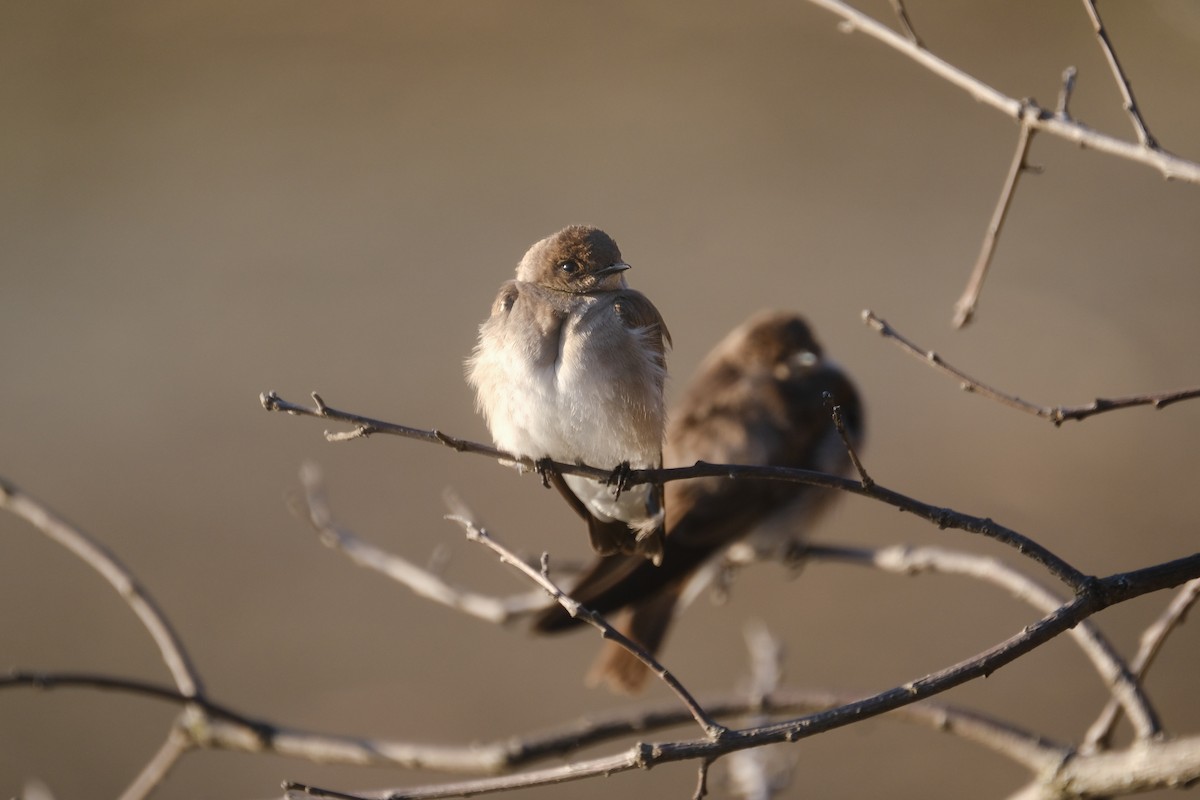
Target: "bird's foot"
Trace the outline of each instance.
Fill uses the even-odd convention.
[[[619,499],[621,493],[625,491],[628,487],[633,471],[627,460],[616,467],[605,481],[605,484],[614,488],[614,499]]]
[[[534,470],[541,479],[543,486],[547,489],[551,487],[551,479],[559,474],[557,469],[554,465],[553,458],[545,457],[535,461]]]

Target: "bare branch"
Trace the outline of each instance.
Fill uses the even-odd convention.
[[[573,618],[580,618],[600,631],[603,638],[614,642],[627,650],[666,684],[689,710],[706,735],[715,742],[728,734],[728,729],[714,720],[700,705],[678,679],[646,650],[611,625],[603,616],[588,609],[570,597],[548,578],[548,559],[543,556],[543,568],[540,572],[531,567],[492,537],[473,517],[459,500],[457,512],[446,517],[464,527],[469,540],[477,542],[492,550],[502,562],[513,566],[562,605]]]
[[[546,785],[652,767],[662,763],[717,757],[748,747],[795,741],[904,707],[990,673],[1036,648],[1104,608],[1150,592],[1172,587],[1200,576],[1200,553],[1140,570],[1092,580],[1076,597],[1006,640],[958,664],[850,704],[793,719],[726,733],[722,737],[654,744],[638,743],[624,753],[513,776],[363,795],[332,793],[301,784],[288,784],[288,789],[324,797],[388,797],[397,800],[471,795],[539,785]],[[1170,754],[1178,770],[1164,775],[1190,774],[1189,769],[1200,770],[1200,737],[1188,748],[1172,748]],[[1154,742],[1132,748],[1133,755],[1153,751],[1165,743]],[[1127,774],[1115,774],[1114,779],[1126,784],[1134,780]],[[1158,780],[1164,774],[1147,770],[1148,780]],[[535,571],[517,561],[535,576],[541,578]]]
[[[293,416],[305,416],[334,420],[356,426],[353,431],[346,433],[325,433],[327,441],[338,442],[367,437],[377,433],[393,435],[442,445],[459,452],[467,452],[491,457],[519,468],[523,471],[536,471],[540,465],[535,460],[518,456],[485,444],[455,438],[437,430],[423,430],[367,417],[333,408],[325,403],[318,393],[313,392],[314,406],[310,408],[284,400],[273,391],[260,393],[260,402],[266,411],[281,411]],[[611,478],[612,471],[593,468],[581,468],[576,465],[550,461],[545,463],[563,474],[574,474],[601,479]]]
[[[1184,585],[1158,619],[1143,632],[1138,653],[1134,657],[1131,670],[1140,681],[1149,669],[1171,631],[1182,624],[1188,611],[1200,597],[1200,579],[1195,579]],[[1120,717],[1121,706],[1116,703],[1115,698],[1110,700],[1095,723],[1091,727],[1084,738],[1083,751],[1090,752],[1108,748],[1113,730]]]
[[[867,497],[924,519],[943,529],[951,528],[985,536],[1011,547],[1044,567],[1074,590],[1080,590],[1090,578],[1045,547],[1033,540],[988,518],[978,517],[923,502],[872,482],[870,486],[840,476],[796,468],[746,465],[720,465],[698,462],[690,467],[631,470],[626,480],[627,486],[651,482],[659,483],[701,477],[720,477],[745,480],[772,480],[824,487]],[[301,409],[299,413],[341,420],[361,420],[375,430],[433,443],[455,442],[454,450],[494,457],[504,461],[535,465],[530,459],[521,459],[482,444],[453,438],[436,431],[423,431],[335,410],[324,405],[319,414],[288,403],[272,393],[262,395],[267,410]],[[606,480],[611,476],[611,471],[584,465],[553,462],[553,467],[565,474],[574,474]]]
[[[1085,10],[1091,21],[1101,48],[1109,65],[1122,96],[1123,105],[1130,118],[1139,141],[1145,147],[1153,150],[1158,148],[1158,144],[1147,128],[1133,96],[1131,86],[1119,62],[1106,30],[1101,20],[1094,0],[1082,0]]]
[[[505,623],[514,618],[546,607],[545,592],[536,591],[505,597],[488,596],[452,585],[434,573],[360,539],[335,521],[324,493],[319,467],[307,462],[300,470],[308,519],[320,535],[322,543],[343,553],[359,566],[374,570],[406,586],[417,595],[492,623]]]
[[[769,800],[789,785],[796,755],[789,751],[784,761],[776,746],[741,750],[728,756],[729,792],[746,800]],[[761,726],[768,721],[766,702],[779,688],[783,672],[783,646],[760,621],[751,621],[743,629],[750,660],[751,674],[749,693],[750,702],[757,712],[744,719],[746,726]]]
[[[1142,143],[1126,141],[1092,129],[1075,120],[1055,114],[1030,101],[1023,101],[1006,95],[975,77],[946,62],[870,17],[839,0],[809,0],[815,4],[839,16],[847,29],[861,31],[912,59],[941,78],[969,93],[976,100],[991,106],[1017,121],[1026,123],[1036,130],[1046,132],[1087,148],[1153,167],[1168,179],[1200,184],[1200,163],[1181,158],[1156,147],[1149,147]]]
[[[1077,406],[1042,406],[1009,394],[983,383],[950,364],[934,351],[923,349],[901,334],[887,322],[869,310],[864,310],[863,321],[886,338],[896,343],[901,349],[926,363],[958,380],[961,389],[987,397],[1009,407],[1049,420],[1057,427],[1069,420],[1080,420],[1109,411],[1140,406],[1151,406],[1157,410],[1181,401],[1200,397],[1200,387],[1157,393],[1136,395],[1114,398],[1099,398],[1088,404]]]
[[[0,476],[0,506],[25,520],[48,537],[66,548],[103,577],[112,586],[141,622],[157,645],[164,662],[180,692],[188,696],[202,693],[202,682],[180,639],[154,600],[110,551],[90,536],[66,521]]]
[[[992,261],[999,235],[1006,219],[1019,178],[1028,170],[1027,158],[1034,131],[1029,123],[1022,119],[1016,150],[997,204],[982,243],[981,249],[964,292],[956,303],[953,321],[955,327],[962,328],[971,321],[976,310],[983,284]]]
[[[15,672],[0,678],[0,690],[22,686],[44,690],[70,687],[120,691],[196,707],[209,716],[196,726],[204,731],[192,741],[195,746],[241,752],[271,752],[285,757],[355,765],[383,765],[471,773],[492,773],[563,755],[621,737],[675,727],[694,721],[690,713],[676,703],[647,708],[624,709],[603,716],[591,715],[576,723],[553,731],[506,738],[493,743],[473,743],[462,746],[438,746],[295,730],[258,720],[205,699],[195,700],[170,687],[141,680],[83,673]],[[1005,755],[1037,772],[1066,750],[1007,724],[966,709],[924,702],[893,711],[895,718],[956,735]],[[832,693],[779,688],[768,695],[751,700],[742,695],[712,696],[703,703],[714,716],[727,717],[769,712],[774,715],[825,710],[856,701],[854,697]]]
[[[808,553],[823,558],[876,567],[897,574],[913,574],[926,571],[964,575],[988,582],[1005,589],[1018,599],[1047,614],[1062,605],[1064,600],[1023,574],[1003,563],[994,559],[932,547],[893,546],[876,550],[811,545],[803,549]],[[1068,633],[1092,663],[1104,684],[1112,692],[1112,703],[1128,712],[1139,739],[1150,739],[1161,733],[1161,726],[1156,714],[1132,670],[1092,622],[1086,619]]]

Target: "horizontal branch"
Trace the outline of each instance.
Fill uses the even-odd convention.
[[[990,519],[970,515],[924,502],[872,482],[868,484],[831,474],[795,468],[748,465],[726,465],[698,462],[690,467],[631,470],[626,483],[632,485],[708,477],[720,477],[739,480],[769,480],[817,486],[867,497],[922,518],[943,529],[954,529],[981,535],[1011,547],[1043,566],[1076,592],[1088,582],[1088,576],[1036,541]],[[262,406],[269,411],[282,411],[292,415],[330,419],[355,425],[357,430],[389,434],[450,447],[456,451],[486,456],[533,470],[537,467],[534,461],[485,445],[449,436],[436,430],[428,431],[395,424],[332,408],[316,397],[316,407],[309,408],[285,401],[272,391],[261,395]],[[549,462],[558,472],[606,480],[611,476],[611,471],[585,465]],[[338,442],[362,436],[345,437],[326,433],[326,437]]]
[[[241,752],[268,752],[287,757],[362,766],[392,766],[471,773],[495,773],[549,758],[562,757],[582,749],[627,736],[673,728],[695,721],[690,712],[674,703],[591,715],[575,723],[545,732],[507,737],[493,743],[475,742],[464,745],[433,745],[304,731],[273,724],[203,698],[196,700],[165,684],[104,674],[18,670],[0,677],[0,690],[22,687],[41,690],[86,689],[121,692],[184,705],[193,704],[209,716],[204,735],[190,745]],[[971,710],[927,701],[896,710],[896,719],[919,724],[960,737],[1004,755],[1036,772],[1059,760],[1070,750],[1015,726]],[[704,697],[703,704],[715,718],[730,718],[760,711],[774,716],[823,710],[854,702],[857,698],[830,692],[783,688],[755,698],[731,695]]]
[[[796,719],[730,732],[718,738],[660,743],[638,743],[622,753],[547,769],[497,778],[361,795],[332,792],[301,784],[286,784],[290,796],[308,795],[321,797],[364,798],[386,797],[390,800],[421,800],[505,791],[530,786],[555,784],[680,761],[712,759],[750,747],[795,741],[910,705],[980,677],[984,677],[1038,647],[1104,608],[1200,577],[1200,553],[1143,569],[1093,580],[1075,598],[1008,639],[961,663],[859,701]],[[1135,748],[1141,750],[1158,746],[1157,742]],[[1200,768],[1200,752],[1195,760]]]
[[[1200,185],[1200,164],[1174,155],[1156,146],[1121,139],[1095,130],[1078,121],[1040,106],[1031,100],[1013,98],[947,62],[867,15],[839,0],[809,0],[814,4],[839,16],[847,29],[860,31],[900,52],[941,78],[967,92],[976,100],[997,109],[1009,117],[1037,131],[1043,131],[1086,148],[1150,166],[1156,169],[1166,178]]]
[[[1076,406],[1042,406],[999,390],[972,377],[949,363],[934,351],[919,347],[870,310],[864,310],[862,317],[865,324],[896,344],[904,351],[936,369],[957,379],[962,390],[987,397],[1009,407],[1049,420],[1057,427],[1070,420],[1081,420],[1100,413],[1140,406],[1150,406],[1159,410],[1180,401],[1200,398],[1200,387],[1195,387],[1159,393],[1133,395],[1115,398],[1098,398],[1090,403]]]

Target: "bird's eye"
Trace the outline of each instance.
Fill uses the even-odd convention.
[[[577,262],[573,260],[564,260],[557,265],[557,268],[561,271],[567,274],[573,274],[580,268]]]

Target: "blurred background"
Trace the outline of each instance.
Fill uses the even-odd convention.
[[[461,367],[497,289],[530,243],[572,222],[596,224],[612,233],[673,332],[671,397],[678,396],[700,358],[730,328],[764,306],[801,310],[865,395],[870,429],[865,463],[884,486],[1016,527],[1092,574],[1124,571],[1195,552],[1200,403],[1117,412],[1061,428],[966,394],[862,325],[864,307],[983,380],[1045,405],[1200,384],[1200,186],[1165,182],[1154,170],[1037,136],[1029,160],[1045,170],[1022,181],[974,325],[957,332],[949,324],[1013,154],[1017,125],[806,2],[309,2],[47,2],[0,6],[0,473],[91,532],[133,570],[178,627],[216,700],[289,726],[433,743],[493,741],[639,703],[581,685],[599,641],[591,633],[541,640],[433,605],[325,548],[288,507],[304,459],[322,465],[336,514],[365,539],[422,563],[444,546],[449,579],[485,592],[523,591],[526,585],[443,518],[442,489],[452,485],[509,546],[567,561],[588,555],[584,529],[554,493],[487,460],[389,437],[329,445],[323,422],[263,412],[261,390],[302,402],[313,389],[338,408],[487,441]],[[1039,616],[992,587],[953,577],[901,577],[813,562],[798,576],[772,564],[744,573],[725,606],[701,599],[678,625],[663,658],[694,692],[727,692],[745,684],[744,623],[761,619],[785,644],[788,683],[853,693],[880,691],[975,654]],[[0,663],[7,667],[93,671],[168,681],[155,648],[127,608],[95,573],[16,518],[0,514]],[[1094,128],[1133,138],[1117,91],[1079,3],[911,1],[909,14],[930,49],[1006,93],[1053,106],[1064,67],[1080,69],[1071,111]],[[157,749],[177,709],[142,698],[77,690],[0,692],[0,795],[37,776],[61,798],[114,796]],[[796,768],[789,796],[1004,797],[1026,781],[1022,769],[958,739],[880,718],[791,746]],[[1102,12],[1151,129],[1166,149],[1200,160],[1200,6],[1187,0],[1103,4]],[[1063,741],[1077,741],[1104,703],[1105,688],[1066,638],[945,697]],[[158,798],[272,797],[286,778],[349,790],[430,782],[437,774],[324,766],[270,757],[205,751],[185,757]],[[936,528],[869,500],[844,498],[811,538],[844,545],[937,544],[998,556],[1052,580],[998,545]],[[1195,621],[1173,636],[1146,684],[1170,732],[1200,731],[1195,672],[1200,633]],[[511,797],[689,796],[695,772],[689,763]],[[1104,612],[1096,620],[1124,654],[1169,600],[1165,592]],[[862,5],[892,25],[888,3]],[[694,737],[691,726],[651,738]],[[643,700],[669,699],[654,685]]]

